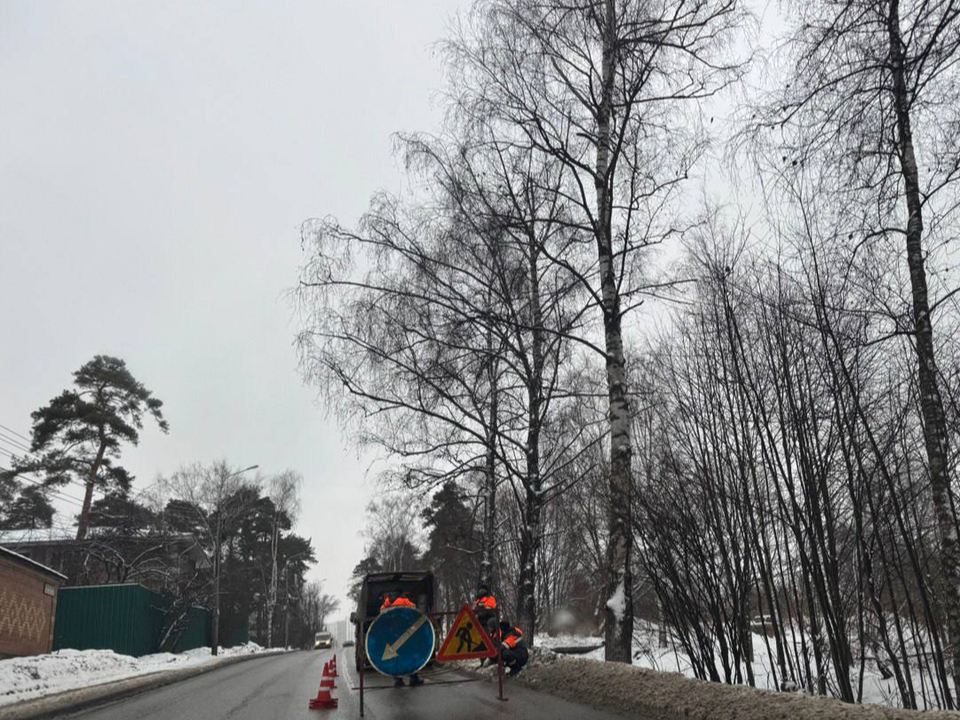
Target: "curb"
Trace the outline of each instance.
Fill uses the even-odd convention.
[[[73,713],[98,705],[127,698],[241,662],[284,654],[288,651],[276,651],[229,657],[218,662],[173,670],[161,671],[126,679],[106,682],[98,685],[66,691],[43,697],[0,706],[0,720],[39,720],[55,717],[66,712]]]

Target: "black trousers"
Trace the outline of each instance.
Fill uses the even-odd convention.
[[[527,663],[529,658],[529,654],[527,649],[524,644],[518,643],[515,647],[502,650],[502,659],[505,667],[511,670],[515,673],[520,671]]]

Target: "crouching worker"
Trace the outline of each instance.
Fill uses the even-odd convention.
[[[519,673],[528,662],[529,654],[524,641],[522,631],[518,628],[512,626],[508,621],[502,621],[500,625],[501,655],[504,666],[508,668],[508,675],[513,676]]]

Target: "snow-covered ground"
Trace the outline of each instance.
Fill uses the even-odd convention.
[[[168,670],[219,662],[223,658],[267,652],[264,648],[253,642],[230,648],[220,648],[220,655],[214,658],[210,648],[199,648],[178,654],[161,653],[139,657],[121,655],[109,650],[62,650],[49,654],[0,660],[0,706],[56,693]]]
[[[633,666],[663,672],[679,673],[691,678],[695,677],[689,657],[678,647],[658,648],[657,628],[656,623],[638,623],[635,634]],[[871,662],[867,662],[864,675],[863,702],[897,707],[901,706],[895,679],[884,679]],[[753,668],[756,686],[762,689],[777,690],[771,670],[774,664],[762,635],[752,634],[754,657]],[[542,647],[547,648],[602,644],[602,637],[562,636],[554,638],[538,635],[535,642]],[[579,657],[600,661],[604,660],[604,649],[601,647]],[[918,674],[914,670],[915,684],[919,688],[921,684]],[[923,701],[918,689],[918,704]],[[723,676],[722,667],[718,664],[718,672]],[[930,709],[937,707],[931,702]]]
[[[560,648],[593,647],[603,644],[603,638],[596,636],[588,636],[564,634],[554,636],[537,634],[535,638],[535,646],[551,649]]]

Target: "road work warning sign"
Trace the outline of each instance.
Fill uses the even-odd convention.
[[[486,658],[496,656],[496,651],[492,642],[468,605],[463,604],[444,641],[436,657],[436,661],[447,661]]]

